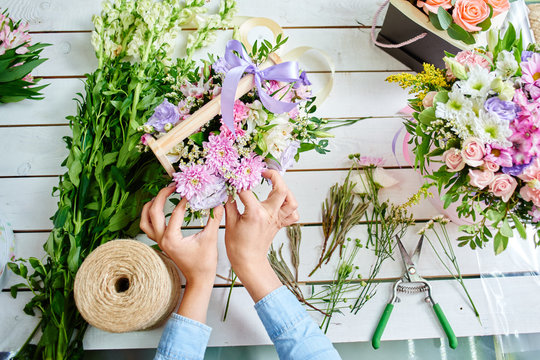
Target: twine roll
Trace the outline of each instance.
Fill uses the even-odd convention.
[[[74,296],[77,307],[86,321],[93,326],[106,331],[116,333],[143,330],[153,328],[162,324],[175,309],[180,297],[181,281],[177,269],[172,260],[148,246],[138,241],[132,240],[113,240],[98,247],[87,257],[76,274],[74,286]]]

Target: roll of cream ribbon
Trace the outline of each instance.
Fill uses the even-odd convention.
[[[113,240],[98,247],[87,257],[76,274],[74,286],[74,296],[77,307],[86,321],[93,326],[103,330],[116,333],[143,330],[159,326],[167,319],[177,306],[180,297],[181,283],[178,271],[172,260],[148,246],[138,241],[132,240]]]

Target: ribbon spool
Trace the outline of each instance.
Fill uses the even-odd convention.
[[[180,300],[181,281],[178,271],[172,260],[148,246],[138,241],[132,240],[113,240],[98,247],[87,257],[76,274],[74,286],[74,296],[77,307],[86,321],[93,326],[105,331],[117,333],[143,330],[157,327],[163,323],[175,309]]]

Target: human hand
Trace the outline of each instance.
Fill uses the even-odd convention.
[[[298,221],[299,217],[297,210],[298,205],[296,199],[276,170],[268,170],[263,173],[263,177],[271,180],[273,188],[268,197],[265,201],[260,202],[251,191],[244,191],[239,193],[239,197],[245,208],[244,213],[240,214],[236,203],[229,199],[225,206],[226,216],[226,227],[225,240],[228,257],[234,270],[255,301],[261,300],[267,293],[282,285],[270,266],[267,257],[269,248],[277,232],[283,227],[288,226]]]
[[[196,234],[186,237],[182,235],[181,229],[186,209],[187,200],[183,198],[173,211],[167,226],[165,218],[164,208],[167,198],[176,191],[173,185],[161,190],[155,198],[143,207],[140,224],[141,230],[145,232],[149,238],[157,242],[159,246],[175,263],[184,275],[188,284],[197,283],[214,284],[218,255],[217,246],[218,230],[223,214],[223,206],[216,207],[213,212],[214,217],[209,219],[204,229]]]

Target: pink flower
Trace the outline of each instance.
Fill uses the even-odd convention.
[[[250,108],[241,101],[240,100],[236,100],[234,104],[233,112],[234,114],[234,121],[240,123],[246,119],[248,118]]]
[[[360,157],[354,159],[354,160],[357,164],[357,165],[361,167],[372,166],[381,167],[383,166],[385,162],[383,158],[381,157],[376,157],[362,156]]]
[[[522,73],[522,81],[527,84],[531,84],[533,85],[540,86],[540,53],[535,53],[526,61],[521,63]]]
[[[477,26],[480,23],[487,19],[490,14],[490,9],[485,0],[456,0],[452,14],[454,22],[469,32],[481,31],[481,27]]]
[[[212,171],[205,165],[189,165],[187,166],[180,166],[180,172],[173,173],[173,178],[176,183],[176,190],[181,196],[186,198],[189,201],[194,196],[203,191],[206,185],[214,183],[219,179],[216,176],[212,175]]]
[[[423,9],[426,14],[429,14],[429,12],[437,14],[439,6],[440,7],[442,7],[447,10],[451,8],[452,6],[452,0],[426,0],[424,1],[418,0],[416,5],[420,8],[424,8]]]
[[[466,164],[473,167],[477,167],[482,165],[484,163],[485,149],[484,143],[480,139],[473,137],[466,140],[463,144],[461,154]]]
[[[532,202],[535,206],[540,207],[540,189],[535,188],[537,187],[532,187],[528,185],[524,185],[520,190],[520,194],[522,198],[526,201],[532,201]]]
[[[492,59],[493,57],[491,53],[481,54],[476,51],[472,50],[468,50],[466,51],[462,51],[458,53],[454,59],[459,63],[466,67],[467,71],[470,71],[475,65],[479,65],[481,67],[486,69],[491,70],[491,65],[487,58]]]
[[[468,169],[470,170],[469,171],[470,181],[469,180],[470,185],[477,187],[480,189],[482,189],[490,185],[494,178],[494,173],[490,171],[486,170],[485,171]]]
[[[517,182],[512,176],[505,174],[500,174],[495,176],[489,186],[489,190],[497,197],[501,197],[504,202],[508,202],[508,201],[517,187]]]
[[[540,208],[536,207],[538,206],[533,206],[531,211],[528,212],[528,214],[532,216],[532,221],[535,222],[539,222],[540,220]],[[521,191],[520,192],[521,194]]]
[[[143,146],[144,145],[148,145],[148,140],[153,137],[149,134],[145,134],[141,136],[141,140],[140,140]]]
[[[433,106],[433,102],[435,97],[438,93],[437,91],[431,91],[429,92],[428,92],[422,101],[422,105],[426,108],[432,107]]]
[[[493,173],[497,172],[499,170],[500,166],[494,162],[485,160],[484,165],[484,169]]]
[[[223,133],[219,135],[210,135],[208,141],[203,143],[203,146],[206,151],[206,164],[212,172],[216,172],[223,175],[234,170],[239,163],[239,155],[237,151],[234,147],[234,142]]]
[[[249,190],[261,182],[262,178],[262,172],[266,167],[266,163],[264,162],[264,158],[253,153],[248,157],[242,158],[238,167],[234,170],[234,176],[228,181],[239,191]]]
[[[534,181],[539,184],[540,184],[540,160],[539,158],[535,158],[529,166],[524,170],[522,174],[518,176],[518,177],[526,182],[529,182]]]
[[[512,158],[510,150],[499,145],[495,144],[487,144],[486,147],[486,154],[484,159],[486,162],[490,162],[504,167],[512,167]]]
[[[445,163],[449,172],[456,172],[461,170],[465,167],[465,163],[464,161],[460,150],[456,148],[451,148],[443,153],[443,160]]]
[[[488,4],[492,6],[493,10],[493,16],[496,16],[509,10],[510,6],[510,4],[508,0],[486,0]]]

